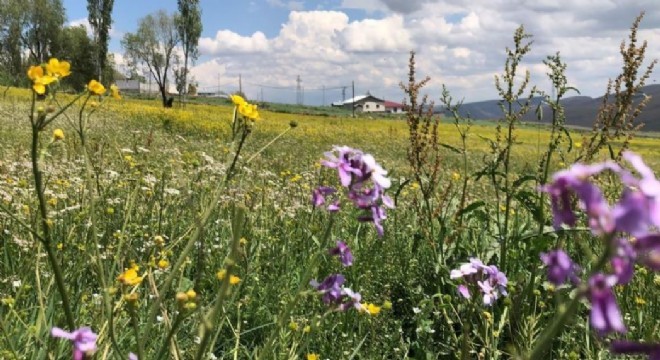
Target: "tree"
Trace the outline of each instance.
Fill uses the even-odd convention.
[[[62,46],[61,32],[65,21],[65,12],[61,0],[0,0],[0,74],[5,73],[2,77],[13,85],[19,85],[24,73],[24,63],[26,59],[31,63],[43,63]]]
[[[64,8],[61,0],[32,0],[22,1],[18,1],[27,12],[27,16],[24,17],[22,40],[30,55],[33,62],[40,63],[47,61],[50,56],[61,46],[61,31],[65,22],[66,17]]]
[[[21,40],[22,35],[23,23],[21,19],[25,12],[17,1],[5,0],[0,0],[0,80],[3,84],[15,86],[19,86],[23,76],[23,55],[22,57],[23,44]]]
[[[140,20],[138,28],[136,33],[127,33],[122,40],[121,44],[125,51],[125,56],[129,65],[134,68],[141,65],[146,66],[158,85],[161,94],[163,106],[167,106],[167,81],[173,57],[173,51],[179,40],[176,24],[176,15],[169,15],[163,10],[156,13],[148,15]]]
[[[88,9],[88,20],[94,34],[94,41],[96,45],[96,50],[95,59],[97,66],[97,73],[100,79],[105,72],[107,62],[109,35],[109,31],[112,24],[112,11],[114,3],[114,0],[88,0],[87,11]]]
[[[60,59],[65,59],[69,61],[72,69],[76,69],[71,74],[63,80],[63,84],[70,86],[76,91],[80,91],[84,89],[90,79],[98,78],[95,65],[96,48],[92,40],[88,37],[86,29],[81,25],[80,26],[64,28],[61,34],[62,38],[62,44],[60,49],[52,55]]]
[[[181,79],[180,84],[176,84],[179,91],[180,99],[183,94],[185,99],[185,91],[187,88],[187,81],[189,72],[188,65],[189,58],[193,61],[198,58],[198,42],[202,31],[201,12],[199,4],[199,0],[178,0],[179,15],[177,19],[177,26],[178,34],[182,43],[184,62],[183,70],[179,70],[179,74]]]

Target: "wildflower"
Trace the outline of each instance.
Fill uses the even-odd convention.
[[[227,273],[226,269],[221,269],[221,270],[217,272],[216,277],[221,281],[225,279]],[[233,275],[231,275],[229,279],[230,286],[231,285],[235,285],[239,283],[240,283],[241,279],[237,276]]]
[[[158,266],[161,270],[165,270],[169,265],[169,261],[165,259],[160,259],[157,264]]]
[[[617,340],[612,342],[611,347],[611,352],[615,354],[641,354],[648,355],[650,360],[660,360],[660,344],[648,344],[635,342],[624,340]]]
[[[648,235],[637,238],[632,246],[636,254],[636,261],[646,266],[656,272],[660,271],[660,234],[650,234]]]
[[[134,292],[132,293],[131,293],[124,295],[124,300],[128,303],[132,305],[135,305],[137,302],[139,298],[139,294],[135,292]]]
[[[315,280],[310,281],[310,285],[315,288],[323,294],[323,301],[325,304],[338,303],[342,296],[342,291],[341,286],[345,280],[344,276],[340,274],[332,274],[325,279],[322,283],[319,283]]]
[[[369,304],[364,304],[362,305],[364,310],[371,315],[377,315],[380,313],[381,309],[381,307],[371,303],[367,303]]]
[[[343,288],[341,293],[343,300],[348,300],[340,304],[339,309],[341,311],[345,311],[353,307],[359,311],[363,311],[363,307],[361,303],[361,294],[353,291],[349,288]]]
[[[154,238],[154,242],[157,246],[162,247],[164,246],[165,241],[163,237],[159,235],[156,235]]]
[[[618,238],[613,241],[614,253],[610,260],[614,275],[617,277],[617,284],[626,284],[631,280],[634,274],[634,263],[636,259],[636,253],[631,243],[626,239]]]
[[[312,203],[314,207],[318,207],[324,204],[326,200],[326,196],[330,195],[335,193],[336,191],[334,188],[325,186],[320,186],[313,191],[312,198]]]
[[[131,360],[138,360],[138,356],[135,354],[131,352],[132,353],[129,353],[128,359]]]
[[[33,82],[33,90],[38,94],[43,95],[46,90],[46,86],[58,80],[54,77],[49,75],[45,75],[44,71],[42,66],[38,65],[39,66],[31,66],[28,70],[28,76]]]
[[[59,141],[64,139],[65,137],[64,133],[62,129],[61,129],[58,128],[53,131],[53,141]]]
[[[386,177],[387,173],[375,160],[371,154],[365,154],[358,150],[345,146],[334,146],[332,151],[324,153],[326,158],[320,164],[337,170],[341,184],[347,189],[347,196],[353,203],[355,207],[364,211],[362,215],[358,216],[358,221],[373,222],[379,236],[383,235],[384,231],[381,223],[386,217],[385,207],[394,209],[394,202],[390,197],[384,194],[385,190],[391,186],[391,180]],[[313,196],[314,200],[318,202],[323,194],[319,193]],[[373,187],[369,188],[369,180]],[[337,203],[336,209],[340,208]]]
[[[242,96],[235,94],[231,95],[230,96],[230,97],[235,106],[240,106],[246,103],[246,101]]]
[[[306,356],[306,360],[319,360],[320,358],[318,354],[312,353],[308,353]]]
[[[86,355],[92,355],[97,349],[96,343],[97,335],[88,327],[83,327],[72,332],[71,333],[57,327],[53,327],[51,330],[51,336],[58,338],[68,339],[73,342],[73,360],[83,360]]]
[[[190,301],[194,301],[196,299],[197,295],[197,294],[192,288],[185,293]]]
[[[612,289],[617,282],[616,276],[607,276],[601,272],[589,278],[589,284],[588,297],[591,303],[590,319],[592,327],[598,331],[602,335],[612,332],[617,332],[624,333],[626,329]]]
[[[91,80],[88,85],[88,89],[92,94],[97,95],[102,95],[104,94],[106,90],[104,86],[99,82],[95,80]]]
[[[184,303],[188,302],[189,298],[186,293],[182,292],[178,292],[175,296],[176,301],[181,304],[186,304]]]
[[[312,328],[311,330],[311,326],[307,325],[303,328],[303,333],[307,334],[311,332]]]
[[[609,162],[593,165],[575,164],[569,169],[560,171],[555,174],[551,183],[544,186],[540,189],[550,194],[555,228],[560,228],[563,223],[571,227],[576,225],[576,217],[571,205],[571,196],[576,195],[580,201],[580,205],[585,211],[589,218],[589,224],[594,234],[609,233],[615,230],[615,224],[610,207],[599,188],[589,181],[590,177],[600,173],[607,169],[617,172],[621,169],[615,163]]]
[[[351,266],[353,262],[353,256],[349,248],[345,243],[341,241],[337,241],[337,246],[329,250],[330,255],[337,255],[340,259],[341,263],[346,267]]]
[[[550,252],[541,254],[541,260],[548,268],[548,280],[553,284],[557,286],[561,285],[570,280],[575,285],[579,280],[576,274],[579,268],[563,250],[555,250]]]
[[[115,84],[112,84],[110,87],[111,95],[114,99],[119,100],[121,99],[120,91],[119,87]]]
[[[56,58],[51,58],[46,65],[46,70],[47,74],[54,77],[59,78],[65,77],[71,74],[70,67],[70,63],[66,61],[60,61]]]
[[[457,290],[461,296],[467,299],[471,298],[470,287],[478,289],[483,295],[483,301],[485,305],[491,305],[501,296],[505,296],[508,294],[506,288],[508,281],[507,276],[494,265],[486,266],[478,259],[472,258],[469,263],[466,263],[460,266],[459,269],[455,269],[450,272],[450,279],[464,278],[465,284],[458,285]]]
[[[291,331],[297,331],[299,327],[299,326],[295,321],[291,321],[288,326]]]
[[[133,265],[128,269],[118,276],[117,280],[125,285],[132,286],[140,284],[143,278],[138,275],[139,266]]]
[[[259,118],[259,114],[257,110],[257,105],[245,102],[244,104],[238,105],[238,112],[245,117],[250,119],[253,120],[258,120]]]
[[[387,300],[382,304],[382,308],[386,310],[388,310],[392,309],[392,302],[388,300]]]

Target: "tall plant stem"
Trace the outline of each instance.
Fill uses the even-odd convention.
[[[49,224],[43,185],[42,173],[39,166],[39,126],[38,122],[33,122],[32,129],[32,143],[31,148],[32,170],[35,186],[35,191],[38,199],[41,218],[41,226],[43,235],[41,239],[47,253],[48,259],[53,271],[57,288],[60,294],[67,324],[70,330],[75,329],[75,320],[71,308],[61,268],[54,251],[52,247],[52,237]]]

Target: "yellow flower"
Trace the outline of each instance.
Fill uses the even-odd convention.
[[[44,71],[41,65],[38,66],[32,66],[29,68],[27,73],[29,78],[33,81],[33,89],[36,93],[41,95],[45,93],[46,89],[46,86],[58,80],[52,76],[48,75],[44,75]]]
[[[70,63],[66,61],[60,61],[55,58],[51,58],[46,66],[46,71],[48,74],[57,78],[65,77],[71,74],[70,69]]]
[[[186,292],[186,294],[187,296],[190,301],[194,301],[196,299],[197,295],[197,293],[192,289],[191,289]]]
[[[291,331],[297,331],[299,327],[297,323],[293,321],[291,321],[288,326]]]
[[[248,118],[253,120],[257,120],[259,118],[259,114],[257,110],[257,105],[251,104],[250,104],[246,102],[238,106],[238,112],[242,115]]]
[[[312,353],[308,353],[306,356],[306,360],[319,360],[320,358],[318,354]]]
[[[165,259],[160,259],[158,263],[158,267],[162,270],[166,269],[169,265],[169,261]]]
[[[58,128],[53,131],[53,141],[63,140],[65,138],[63,130]]]
[[[383,303],[382,307],[383,309],[388,310],[392,309],[392,302],[388,300],[387,300]]]
[[[232,102],[237,106],[241,106],[246,103],[245,99],[239,95],[235,94],[234,95],[230,95]]]
[[[157,246],[162,247],[164,246],[165,241],[163,237],[159,235],[156,235],[154,238],[154,242]]]
[[[95,80],[91,80],[88,85],[88,90],[93,94],[99,95],[103,95],[104,94],[106,90],[104,86],[102,84]]]
[[[638,297],[635,298],[635,302],[636,304],[642,306],[640,305],[645,305],[646,303],[645,299],[642,298],[638,296]]]
[[[122,284],[132,286],[140,284],[143,278],[143,277],[138,276],[138,273],[139,267],[135,265],[132,266],[132,267],[128,269],[123,273],[118,276],[117,280],[121,282]]]
[[[310,333],[311,331],[311,326],[308,325],[304,327],[303,330],[304,333]]]
[[[381,307],[371,303],[367,303],[369,304],[363,304],[362,306],[365,311],[371,315],[376,315],[380,313],[381,309]]]
[[[180,292],[178,292],[175,296],[175,298],[179,303],[183,304],[187,302],[188,302],[189,298],[186,293]]]
[[[121,99],[120,90],[117,85],[113,84],[110,86],[111,96],[115,99],[119,100]]]
[[[461,176],[460,173],[457,172],[453,172],[452,174],[452,178],[456,181],[458,181],[459,180]]]
[[[229,281],[230,284],[233,285],[239,284],[241,280],[238,276],[232,275],[231,275]],[[224,280],[227,272],[226,269],[221,269],[223,270],[218,271],[216,275],[219,280]]]

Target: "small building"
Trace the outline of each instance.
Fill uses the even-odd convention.
[[[384,103],[385,110],[387,113],[400,114],[405,113],[403,104],[391,101],[386,100]]]
[[[372,95],[368,91],[366,95],[357,96],[353,98],[344,101],[336,102],[330,104],[335,107],[344,107],[348,109],[354,109],[359,112],[385,112],[385,101]]]

